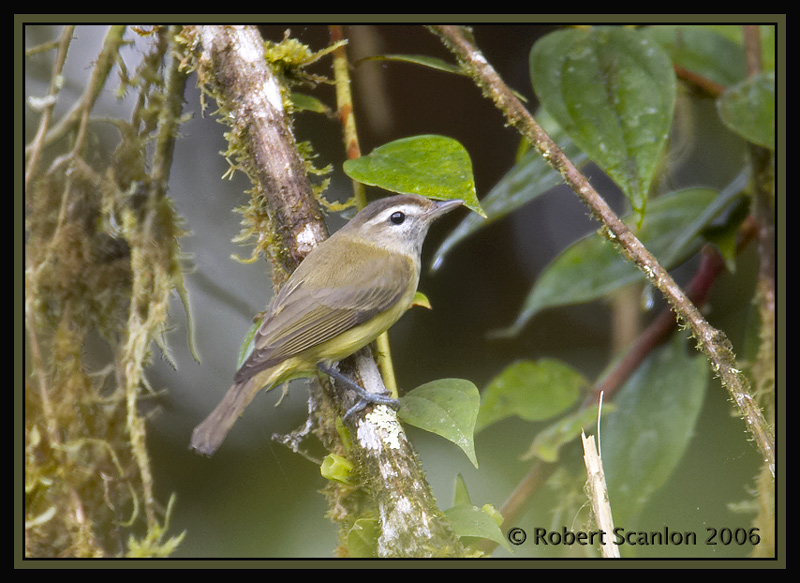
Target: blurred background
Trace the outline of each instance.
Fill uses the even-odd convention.
[[[168,190],[190,234],[181,243],[187,255],[189,299],[201,363],[193,360],[186,346],[186,311],[176,297],[171,309],[172,329],[167,339],[177,370],[158,357],[148,373],[149,383],[164,394],[151,406],[148,435],[158,496],[165,503],[173,492],[177,497],[169,532],[187,534],[175,557],[331,557],[337,543],[336,527],[325,517],[326,501],[318,491],[325,485],[317,466],[272,440],[273,433],[288,433],[305,422],[307,392],[303,381],[296,381],[278,408],[279,391],[259,394],[216,455],[208,460],[187,450],[191,430],[215,406],[231,382],[239,347],[254,316],[270,302],[271,278],[264,260],[242,265],[231,255],[250,256],[250,248],[231,242],[241,228],[234,208],[247,202],[249,182],[241,172],[222,180],[229,165],[219,153],[225,150],[224,127],[215,117],[212,102],[203,115],[194,78],[187,83],[185,111],[194,114],[181,128]],[[438,272],[424,274],[419,288],[430,297],[433,310],[412,309],[391,331],[393,355],[401,391],[444,376],[468,379],[481,388],[514,359],[560,358],[594,380],[611,360],[610,306],[600,303],[540,313],[514,340],[488,340],[486,332],[512,324],[538,273],[569,244],[598,227],[572,192],[562,186],[507,218],[494,223],[450,252]],[[470,154],[480,198],[513,166],[520,138],[469,79],[408,64],[375,62],[358,65],[353,72],[355,111],[363,154],[390,140],[420,134],[440,134],[459,140]],[[726,392],[713,379],[692,443],[673,478],[654,498],[639,523],[653,530],[666,524],[680,530],[748,526],[750,515],[734,514],[729,506],[746,498],[758,468],[758,455],[731,411]],[[474,504],[502,505],[530,467],[520,459],[541,427],[513,419],[496,424],[480,435],[476,445],[480,468],[476,470],[454,444],[409,427],[409,431],[442,509],[452,506],[455,476],[463,474]],[[736,172],[741,153],[708,148],[722,131],[711,100],[693,100],[689,114],[694,132],[668,175],[669,189],[695,185],[723,188]],[[475,41],[509,86],[528,99],[529,110],[537,108],[528,73],[528,54],[534,42],[557,26],[531,24],[475,25]],[[415,25],[346,26],[350,60],[373,54],[424,54],[453,60],[440,41],[425,28]],[[739,346],[754,282],[754,258],[750,249],[740,260],[735,274],[724,276],[714,285],[708,318]],[[340,171],[344,156],[338,120],[317,114],[300,112],[296,120],[296,139],[313,143],[318,166],[333,165],[328,199],[345,201],[351,194],[349,179]],[[68,59],[64,96],[79,94],[107,29],[102,26],[79,26]],[[539,492],[520,521],[521,528],[572,526],[573,516],[553,516],[561,493],[555,480]],[[283,24],[261,26],[265,40],[280,41],[286,31],[316,51],[330,43],[327,26]],[[26,60],[25,94],[44,95],[49,81],[51,55]],[[749,548],[701,546],[687,549],[660,548],[657,556],[745,556]],[[425,246],[425,264],[449,231],[469,212],[465,208],[442,219],[432,229]],[[591,181],[619,213],[627,212],[624,200],[599,170],[585,169]],[[57,38],[60,26],[27,27],[26,47]],[[124,117],[125,105],[108,86],[97,111]],[[136,42],[122,52],[131,70],[148,41],[131,37]],[[543,550],[523,544],[511,555],[500,549],[495,556],[542,556]],[[333,86],[320,86],[312,94],[334,106]],[[311,67],[314,73],[330,75],[330,58]],[[35,116],[26,125],[26,143],[36,129]],[[321,457],[312,439],[307,449]]]

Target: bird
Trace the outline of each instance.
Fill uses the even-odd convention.
[[[366,346],[394,324],[412,304],[419,282],[423,242],[433,221],[464,203],[460,199],[436,200],[414,194],[402,194],[381,198],[367,205],[342,227],[310,252],[275,296],[253,338],[253,350],[234,375],[233,384],[213,411],[193,431],[189,447],[198,453],[209,456],[215,453],[236,421],[261,388],[269,389],[293,379],[312,376],[320,371],[341,381],[368,402],[387,403],[394,401],[387,396],[368,392],[333,368],[334,364]]]

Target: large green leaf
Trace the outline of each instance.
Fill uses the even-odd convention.
[[[476,420],[480,403],[480,395],[476,386],[469,381],[458,379],[441,379],[419,386],[400,398],[401,407],[398,414],[403,421],[441,436],[459,446],[477,469],[478,466],[473,439]]]
[[[530,72],[534,90],[542,105],[575,141],[620,187],[639,216],[643,216],[649,189],[659,164],[672,122],[676,88],[675,77],[670,59],[657,43],[650,41],[642,32],[622,27],[598,27],[565,29],[551,33],[537,41],[530,54]]]
[[[344,163],[344,171],[349,177],[361,183],[404,194],[416,194],[438,199],[461,199],[467,207],[485,217],[476,195],[471,161],[468,153],[458,141],[447,137],[435,135],[421,135],[393,141],[377,148],[367,155]]]
[[[723,122],[727,127],[747,140],[764,147],[773,149],[775,145],[775,79],[774,72],[768,72],[753,76],[728,89],[719,99],[717,103],[719,113]]]
[[[538,421],[551,418],[563,412],[574,404],[579,396],[581,387],[587,386],[588,382],[582,375],[567,365],[556,360],[548,359],[541,359],[537,361],[517,361],[508,366],[489,383],[483,392],[480,410],[477,421],[476,432],[499,420],[515,415],[527,421]]]
[[[625,525],[646,504],[652,494],[666,482],[683,455],[691,439],[704,399],[709,377],[708,365],[705,357],[687,349],[684,335],[676,335],[673,342],[655,351],[639,368],[614,399],[615,411],[604,418],[600,435],[601,452],[616,524]]]
[[[588,302],[602,297],[623,286],[643,278],[643,274],[609,242],[596,233],[592,233],[572,245],[559,255],[541,274],[527,298],[518,319],[509,328],[495,332],[495,336],[510,336],[518,333],[535,314],[546,308]],[[714,202],[719,193],[711,189],[692,188],[663,195],[651,201],[647,215],[637,234],[642,242],[667,269],[673,268],[697,249],[702,242],[699,236],[720,210],[713,206],[714,212],[705,212]],[[638,217],[632,216],[625,221],[629,224]]]

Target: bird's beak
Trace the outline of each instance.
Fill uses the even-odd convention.
[[[463,204],[463,201],[459,199],[451,199],[453,200],[433,201],[435,206],[429,210],[427,214],[430,218],[432,220],[455,209]]]

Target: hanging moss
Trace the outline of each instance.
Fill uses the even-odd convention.
[[[133,75],[129,76],[119,52],[124,45],[125,27],[111,27],[86,88],[75,108],[81,115],[68,115],[29,147],[25,232],[26,254],[26,325],[30,372],[25,389],[26,473],[26,555],[32,557],[68,556],[93,557],[123,555],[126,545],[155,554],[174,548],[179,539],[162,540],[164,529],[157,512],[138,402],[148,394],[145,376],[152,341],[163,345],[162,335],[167,325],[166,303],[174,289],[185,296],[179,240],[184,234],[181,222],[165,192],[172,144],[180,119],[183,79],[169,73],[176,69],[168,28],[155,27],[151,49]],[[135,91],[139,98],[130,119],[111,121],[119,134],[109,157],[92,141],[100,126],[88,115],[115,67],[121,80],[119,95]],[[65,51],[74,35],[64,34],[60,45]],[[156,152],[152,160],[145,154],[152,143]],[[141,533],[149,544],[135,544]]]

